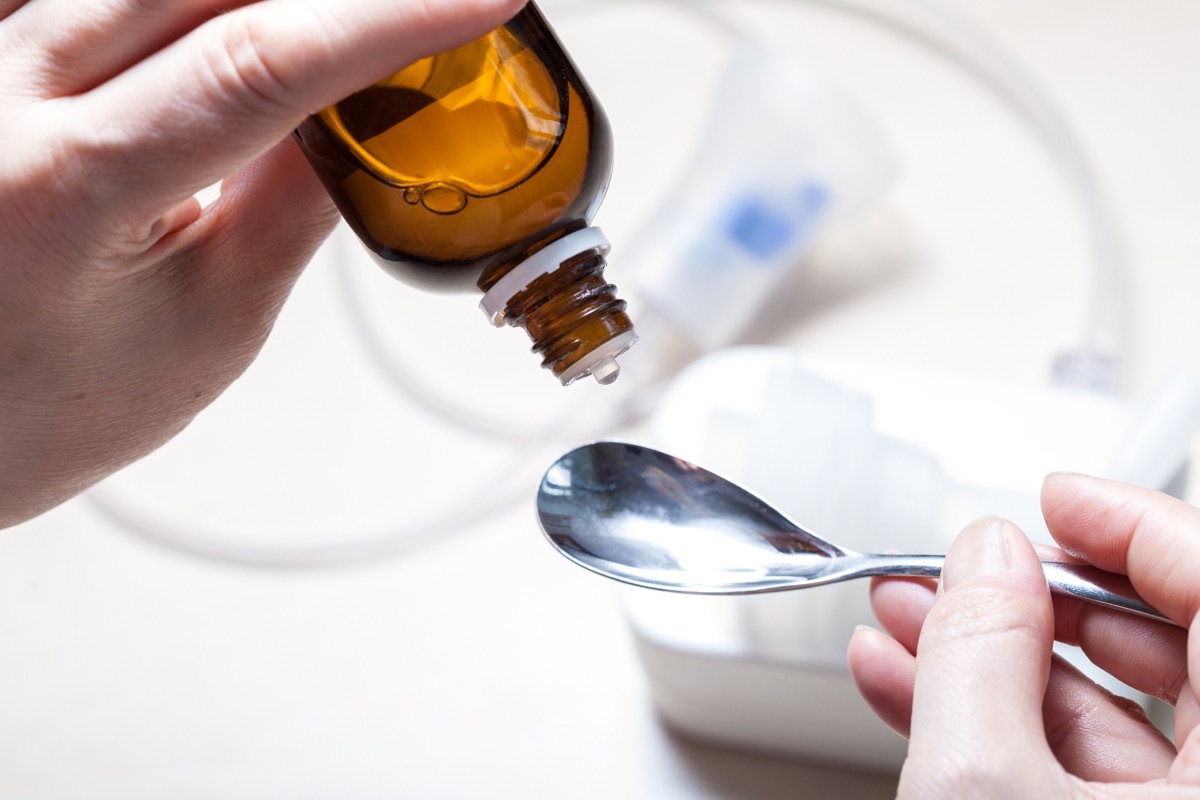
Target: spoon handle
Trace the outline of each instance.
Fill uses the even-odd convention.
[[[1177,624],[1142,600],[1134,590],[1125,576],[1115,574],[1090,565],[1042,561],[1051,593],[1074,597],[1093,604],[1151,619]]]
[[[1072,597],[1097,605],[1150,619],[1178,624],[1144,602],[1133,589],[1126,577],[1089,565],[1044,561],[1042,565],[1052,594]],[[929,555],[880,554],[865,557],[861,575],[940,577],[945,556]]]

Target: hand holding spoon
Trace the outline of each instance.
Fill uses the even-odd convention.
[[[870,576],[940,576],[944,555],[862,554],[837,546],[809,532],[739,485],[692,463],[646,446],[603,440],[582,446],[562,456],[545,472],[537,496],[537,511],[541,527],[553,545],[571,560],[608,578],[643,587],[694,594],[745,594],[796,589]],[[1172,622],[1136,596],[1126,578],[1089,565],[1042,562],[1051,592],[1156,620]]]

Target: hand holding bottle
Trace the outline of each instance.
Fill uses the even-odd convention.
[[[288,134],[309,114],[426,55],[463,43],[501,24],[521,9],[522,0],[309,0],[229,3],[206,0],[80,2],[76,0],[0,0],[0,287],[0,528],[45,510],[163,443],[220,393],[253,360],[294,280],[337,219],[333,205]],[[222,197],[202,211],[194,193],[223,180]]]
[[[940,588],[913,580],[877,580],[871,598],[877,615],[891,637],[865,627],[854,634],[849,653],[851,671],[866,700],[887,723],[911,739],[900,781],[900,797],[1093,797],[1100,783],[1112,797],[1195,797],[1200,783],[1200,708],[1194,688],[1200,681],[1197,621],[1200,598],[1200,511],[1165,495],[1109,481],[1067,474],[1047,478],[1041,502],[1050,533],[1065,550],[1112,572],[1126,574],[1145,600],[1189,630],[1049,596],[1034,548],[1012,524],[995,518],[974,523],[950,549]],[[1079,645],[1094,663],[1128,685],[1175,705],[1175,748],[1132,702],[1112,696],[1050,651],[1055,638]]]

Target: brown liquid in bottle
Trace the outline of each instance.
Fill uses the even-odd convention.
[[[623,303],[602,277],[608,243],[584,232],[603,198],[613,163],[610,124],[537,8],[532,3],[505,26],[472,43],[421,61],[311,117],[296,131],[303,148],[348,223],[381,265],[400,280],[430,291],[483,290],[492,321],[525,327],[547,367],[566,384],[587,373],[606,383],[616,378],[615,357],[636,339]],[[558,241],[558,247],[535,254]]]

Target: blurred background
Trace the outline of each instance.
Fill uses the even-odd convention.
[[[1036,492],[1045,471],[1082,468],[1197,497],[1185,478],[1195,450],[1200,353],[1200,156],[1200,6],[1178,0],[1111,2],[1004,0],[746,0],[700,3],[635,0],[543,0],[541,6],[613,121],[618,163],[598,222],[614,245],[606,274],[628,300],[642,335],[615,386],[558,386],[530,354],[523,333],[488,326],[472,297],[425,295],[387,278],[341,229],[308,268],[259,361],[179,438],[82,497],[0,536],[0,796],[27,800],[119,798],[645,797],[664,798],[891,797],[904,746],[857,702],[841,658],[850,629],[869,618],[864,583],[754,600],[671,597],[619,588],[568,563],[546,544],[532,511],[535,485],[554,457],[584,440],[609,436],[645,440],[721,469],[835,541],[863,549],[939,550],[978,513],[1005,512],[1039,537]],[[787,244],[742,262],[718,234],[731,205],[751,197],[770,208],[783,195],[807,200],[783,211]]]

